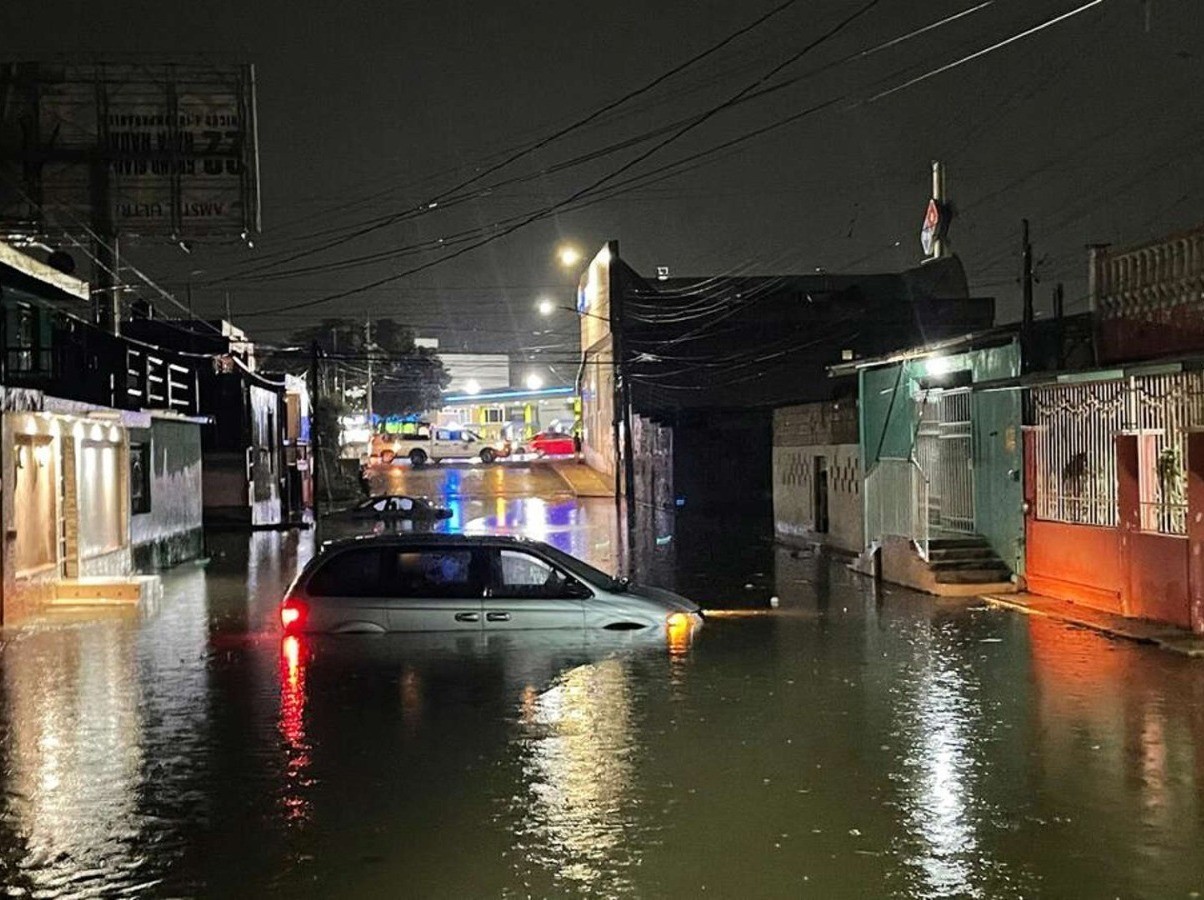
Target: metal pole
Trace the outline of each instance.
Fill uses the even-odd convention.
[[[371,322],[370,318],[366,318],[365,322],[366,340],[365,346],[367,358],[367,374],[366,401],[367,423],[371,433],[373,429],[373,408],[374,404],[373,389],[373,368]]]
[[[1053,289],[1053,312],[1056,322],[1056,338],[1057,342],[1055,356],[1056,365],[1059,370],[1063,367],[1065,360],[1064,315],[1064,287],[1062,283],[1058,283]]]
[[[945,215],[946,193],[945,176],[943,165],[940,161],[932,161],[932,197],[936,202],[941,211],[942,219]],[[932,258],[942,258],[946,252],[944,240],[941,236],[942,228],[938,228],[933,240]]]
[[[1032,247],[1029,234],[1029,223],[1028,219],[1022,219],[1022,294],[1023,300],[1022,323],[1022,332],[1026,337],[1030,334],[1034,319],[1033,296],[1033,268]]]
[[[310,384],[311,432],[311,446],[313,451],[311,484],[312,488],[312,505],[315,528],[320,518],[320,493],[319,489],[321,458],[321,438],[318,423],[320,392],[319,368],[320,346],[315,339],[311,344],[311,362],[309,374]]]
[[[615,396],[618,405],[615,411],[615,429],[617,438],[621,422],[622,432],[621,450],[616,441],[616,453],[622,464],[623,495],[626,508],[625,523],[627,546],[628,574],[634,575],[636,515],[636,492],[631,386],[626,349],[624,281],[619,256],[619,246],[616,240],[607,243],[610,257],[609,276],[611,326],[615,358],[616,389]],[[620,477],[616,470],[616,481]]]

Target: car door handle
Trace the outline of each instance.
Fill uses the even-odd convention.
[[[480,614],[476,612],[462,612],[455,615],[455,620],[461,622],[480,622]]]
[[[502,622],[509,621],[511,617],[508,612],[486,612],[486,621],[491,622]]]

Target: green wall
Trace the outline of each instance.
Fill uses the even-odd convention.
[[[863,470],[867,475],[879,458],[906,458],[910,457],[916,426],[916,409],[911,397],[914,381],[923,371],[921,363],[909,362],[862,370],[859,378],[860,424]]]
[[[1024,558],[1023,484],[1022,399],[1020,389],[987,391],[977,390],[972,395],[975,519],[978,532],[988,540],[997,554],[1017,574],[1023,574]],[[1007,345],[973,351],[967,354],[975,384],[1017,376],[1020,372],[1020,349],[1017,341]]]
[[[1023,475],[1020,390],[975,391],[971,399],[976,528],[1000,557],[1018,574],[1023,572]],[[862,370],[859,376],[862,460],[867,475],[880,458],[908,458],[912,452],[917,422],[917,408],[913,398],[918,391],[916,383],[926,373],[926,362],[919,360]],[[1017,341],[1001,346],[969,351],[950,358],[951,371],[970,369],[974,384],[1017,376],[1020,369],[1020,349]]]

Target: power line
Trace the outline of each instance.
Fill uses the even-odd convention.
[[[1106,1],[1104,0],[1088,0],[1090,1],[1074,9],[1047,20],[1039,24],[975,52],[908,80],[902,84],[878,93],[856,105],[870,104],[974,60],[1023,39],[1082,13]]]

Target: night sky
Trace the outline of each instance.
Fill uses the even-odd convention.
[[[978,296],[996,296],[1001,321],[1019,316],[1019,219],[1030,218],[1038,263],[1037,310],[1046,311],[1054,282],[1065,281],[1068,311],[1083,310],[1087,242],[1135,243],[1204,222],[1204,133],[1199,129],[1204,82],[1204,21],[1199,0],[1110,0],[1016,43],[875,102],[865,99],[1079,6],[1084,0],[1000,0],[939,29],[858,60],[835,62],[976,5],[975,0],[883,0],[768,82],[792,84],[718,114],[619,177],[638,176],[831,100],[822,111],[713,155],[686,170],[579,210],[565,210],[428,271],[328,304],[267,316],[255,314],[354,288],[439,257],[437,253],[406,255],[346,270],[259,281],[238,272],[304,250],[305,258],[268,270],[272,274],[415,244],[529,213],[563,200],[653,146],[650,140],[557,173],[540,171],[710,109],[754,82],[863,5],[867,0],[798,1],[760,28],[590,125],[481,181],[477,186],[528,175],[473,201],[438,209],[322,252],[323,233],[415,207],[498,159],[638,87],[775,7],[781,0],[743,3],[619,0],[604,4],[564,4],[529,0],[367,3],[210,1],[198,4],[43,1],[37,4],[6,3],[0,11],[0,59],[35,59],[74,53],[94,58],[205,59],[257,66],[264,231],[251,250],[237,243],[178,250],[144,243],[124,247],[127,258],[181,293],[191,277],[197,312],[218,314],[228,291],[236,322],[270,341],[322,315],[390,314],[453,347],[509,349],[574,344],[575,320],[569,311],[541,321],[532,308],[541,293],[571,307],[576,275],[556,265],[554,246],[569,239],[591,254],[605,239],[618,238],[625,258],[650,275],[659,264],[677,275],[892,271],[920,262],[919,227],[930,188],[930,159],[942,158],[957,213],[950,236]]]

